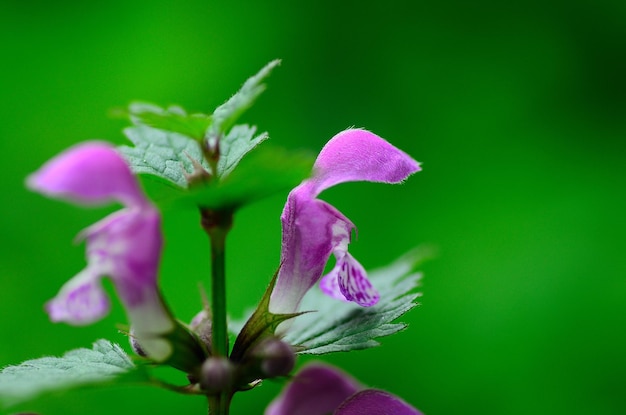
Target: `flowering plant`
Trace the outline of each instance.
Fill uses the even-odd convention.
[[[269,135],[256,133],[256,127],[234,123],[264,89],[263,81],[279,62],[274,60],[244,84],[239,92],[210,115],[189,114],[179,107],[160,108],[151,104],[133,103],[127,112],[133,125],[124,131],[134,146],[115,147],[103,142],[89,141],[66,150],[28,177],[27,186],[32,190],[80,205],[122,204],[122,208],[81,232],[78,237],[86,242],[86,267],[62,286],[60,292],[44,306],[52,321],[78,325],[90,324],[102,318],[111,308],[100,279],[110,278],[126,312],[129,324],[128,337],[136,357],[130,358],[121,347],[101,339],[90,349],[76,349],[59,358],[36,359],[0,371],[0,406],[20,405],[46,392],[63,390],[87,384],[140,381],[183,393],[206,396],[211,414],[228,414],[234,394],[252,389],[268,378],[286,379],[288,385],[266,410],[266,415],[381,414],[420,414],[401,398],[380,390],[365,388],[339,370],[319,364],[308,365],[290,379],[298,354],[320,354],[361,349],[377,345],[375,338],[397,332],[405,326],[393,321],[415,306],[419,275],[413,271],[423,254],[414,250],[390,266],[370,273],[347,251],[356,227],[343,213],[317,196],[330,187],[352,181],[400,183],[421,168],[413,158],[370,131],[353,128],[340,132],[330,139],[314,160],[305,153],[256,149]],[[142,191],[137,174],[157,175],[167,186],[170,202],[197,208],[211,247],[211,294],[206,306],[187,325],[176,318],[168,306],[157,282],[163,241],[159,210]],[[281,215],[282,237],[280,265],[253,313],[241,323],[227,320],[225,258],[227,237],[238,209],[263,197],[292,188]],[[165,364],[185,373],[189,382],[180,386],[165,383],[152,369]],[[334,256],[335,266],[323,276],[329,257]],[[233,345],[229,341],[229,331],[235,338]]]

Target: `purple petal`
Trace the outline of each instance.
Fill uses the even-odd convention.
[[[160,230],[160,218],[158,212],[151,206],[147,204],[141,208],[135,207],[123,209],[109,216],[87,229],[83,234],[87,239],[87,253],[89,264],[105,262],[109,264],[108,275],[114,283],[117,293],[125,308],[133,333],[134,338],[149,357],[157,361],[164,361],[172,353],[172,345],[162,337],[174,328],[174,321],[162,301],[157,284],[158,265],[162,246],[162,236]]]
[[[321,191],[336,184],[349,181],[364,181],[395,183],[402,181],[409,175],[419,170],[419,164],[409,156],[373,133],[363,130],[351,129],[339,133],[329,141],[319,154],[315,164],[313,177],[305,181],[290,193],[281,218],[283,235],[282,239],[281,266],[270,301],[270,310],[275,313],[290,313],[295,311],[307,291],[320,280],[329,255],[334,252],[337,259],[337,266],[325,280],[322,287],[325,292],[336,298],[354,301],[363,306],[373,306],[378,300],[379,296],[370,283],[362,266],[347,253],[352,231],[355,227],[345,216],[330,205],[315,198]]]
[[[75,325],[87,325],[99,320],[109,312],[109,300],[100,284],[100,274],[97,267],[88,267],[65,284],[62,288],[57,296],[46,304],[46,309],[50,317],[53,322],[64,322]]]
[[[335,299],[343,301],[348,301],[341,291],[339,284],[339,275],[338,264],[336,264],[334,268],[320,280],[320,288],[323,293]]]
[[[302,369],[282,392],[270,405],[265,411],[265,415],[324,415],[332,413],[341,403],[360,389],[360,385],[349,376],[334,368],[318,364],[310,364]]]
[[[399,398],[386,392],[372,389],[368,389],[355,394],[341,404],[333,414],[336,415],[385,415],[389,414],[398,415],[421,415],[423,414]]]
[[[408,155],[395,147],[377,135],[362,129],[348,129],[334,136],[324,147],[319,154],[314,166],[315,173],[313,179],[315,185],[314,196],[322,191],[339,183],[354,181],[363,181],[393,183],[399,183],[405,179],[411,174],[420,170],[419,164]]]
[[[61,291],[46,307],[53,321],[62,321],[78,325],[91,323],[103,317],[109,310],[108,300],[100,284],[100,279],[106,275],[112,280],[130,321],[134,339],[140,343],[142,349],[154,360],[163,361],[172,353],[172,345],[164,336],[174,329],[174,321],[162,300],[157,284],[157,274],[162,245],[159,213],[148,201],[141,191],[136,179],[122,157],[108,143],[90,142],[73,147],[54,158],[27,179],[28,187],[48,195],[86,204],[102,204],[114,201],[120,202],[127,207],[112,214],[83,231],[80,236],[87,241],[87,268],[64,286]]]
[[[320,283],[321,291],[334,298],[356,302],[359,306],[368,307],[375,305],[378,301],[380,297],[379,293],[375,290],[368,278],[365,270],[359,262],[346,252],[338,259],[334,268],[324,277]]]
[[[139,188],[135,178],[125,161],[110,145],[99,142],[87,142],[68,149],[49,161],[36,172],[27,178],[27,186],[31,189],[49,196],[68,200],[77,203],[90,205],[118,201],[126,205],[141,205],[145,204],[145,199]]]
[[[142,303],[145,291],[151,292],[157,285],[157,275],[162,243],[162,238],[160,228],[160,218],[158,213],[152,206],[147,205],[142,208],[123,209],[110,215],[84,231],[83,235],[87,238],[87,254],[89,262],[102,258],[111,263],[111,270],[109,275],[114,282],[118,293],[124,305],[128,308]]]
[[[283,236],[281,258],[281,266],[275,286],[270,301],[270,310],[275,313],[290,313],[296,310],[301,300],[309,289],[318,282],[330,255],[337,246],[341,244],[347,246],[353,225],[347,218],[333,207],[325,202],[317,199],[310,199],[301,196],[298,189],[294,189],[289,197],[281,218],[283,225]]]

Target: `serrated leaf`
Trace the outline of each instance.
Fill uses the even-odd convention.
[[[16,366],[9,366],[0,371],[0,406],[6,407],[25,402],[45,393],[60,391],[91,385],[110,382],[136,371],[136,367],[125,352],[117,345],[102,339],[95,342],[92,349],[83,348],[70,351],[61,357],[45,357],[24,362]],[[139,380],[129,376],[128,379]],[[137,377],[142,376],[137,372]]]
[[[316,310],[295,318],[285,338],[288,342],[299,347],[299,353],[316,355],[334,352],[356,350],[378,346],[376,338],[390,335],[404,329],[407,325],[393,321],[417,305],[416,300],[421,294],[415,292],[422,275],[413,270],[430,255],[430,249],[418,248],[405,255],[390,265],[381,269],[374,270],[369,273],[369,278],[380,294],[380,299],[377,305],[365,309],[353,303],[340,302],[325,295],[318,289],[311,289],[301,302],[300,310]]]
[[[272,292],[275,285],[278,271],[276,271],[261,300],[254,311],[250,313],[249,319],[239,321],[230,319],[228,329],[235,339],[230,357],[232,361],[237,362],[241,361],[251,347],[269,336],[273,336],[278,326],[285,321],[290,320],[302,314],[301,312],[286,314],[274,314],[269,311],[269,305]]]
[[[230,131],[220,142],[220,157],[217,167],[218,177],[223,178],[232,172],[246,154],[268,138],[268,134],[264,132],[255,137],[256,127],[245,125],[235,125]]]
[[[188,114],[182,107],[176,106],[171,106],[165,109],[153,104],[141,102],[135,102],[130,104],[129,109],[131,120],[136,125],[142,124],[166,131],[178,133],[189,137],[193,139],[200,140],[204,137],[208,127],[212,124],[212,120],[210,116],[203,114]]]
[[[257,97],[265,90],[265,86],[262,82],[270,73],[273,68],[280,64],[280,60],[274,60],[269,63],[256,74],[247,80],[236,94],[235,94],[227,101],[216,109],[212,115],[213,121],[209,134],[209,139],[220,137],[224,134],[231,128],[242,113],[249,108]]]
[[[183,188],[187,187],[185,172],[193,172],[193,164],[187,155],[200,162],[207,171],[212,172],[199,145],[205,142],[209,148],[219,148],[219,158],[215,174],[220,179],[229,175],[245,155],[268,137],[267,133],[256,134],[256,127],[245,125],[234,125],[239,116],[253,104],[254,100],[264,91],[265,86],[262,82],[280,61],[274,60],[245,82],[239,91],[223,104],[217,108],[211,116],[203,114],[187,114],[185,110],[177,106],[171,106],[165,109],[150,103],[135,102],[129,106],[129,113],[134,126],[123,130],[135,147],[123,146],[119,147],[120,152],[124,155],[135,173],[150,174]]]
[[[186,191],[181,188],[188,187],[184,172],[193,172],[193,166],[189,158],[200,161],[200,150],[194,141],[180,134],[167,132],[144,126],[138,126],[125,129],[128,137],[135,143],[136,147],[121,146],[117,149],[126,159],[135,173],[155,176],[166,182],[172,182],[181,187],[176,189],[160,184],[148,182],[150,195],[156,193],[159,202],[169,204],[195,205],[215,209],[234,209],[284,190],[293,188],[310,175],[314,159],[309,152],[288,151],[280,148],[269,148],[260,150],[239,163],[249,149],[244,145],[240,148],[233,147],[224,162],[224,170],[230,174],[217,181],[199,183]],[[254,134],[254,128],[246,126],[237,126],[230,130],[244,141]],[[258,144],[264,139],[263,135],[250,140]],[[177,159],[177,152],[185,155],[184,159]],[[203,167],[209,171],[208,166],[203,162]]]
[[[150,174],[175,184],[183,188],[187,188],[187,181],[184,173],[193,171],[193,165],[191,159],[198,161],[203,161],[203,157],[198,142],[182,134],[162,130],[143,125],[137,125],[125,129],[124,133],[135,146],[134,147],[124,146],[118,147],[118,151],[125,157],[131,168],[136,174]],[[208,165],[204,161],[203,166],[208,170]]]

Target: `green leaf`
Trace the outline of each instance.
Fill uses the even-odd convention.
[[[216,183],[212,182],[190,189],[189,196],[183,198],[184,203],[189,201],[196,205],[213,209],[234,209],[282,191],[290,190],[310,175],[314,160],[313,155],[307,152],[300,152],[288,151],[281,148],[270,148],[260,149],[241,161],[235,170],[223,180]]]
[[[417,305],[416,300],[422,294],[415,292],[422,275],[413,270],[432,254],[430,249],[418,248],[405,255],[387,267],[369,272],[369,278],[381,296],[378,304],[372,307],[364,308],[350,302],[340,302],[325,295],[317,288],[310,290],[305,297],[300,307],[301,310],[316,310],[295,318],[286,336],[286,341],[298,347],[299,353],[316,355],[334,352],[356,350],[373,347],[379,344],[375,339],[379,337],[390,335],[404,329],[406,324],[393,322]]]
[[[255,137],[256,127],[245,125],[235,125],[226,136],[221,139],[220,144],[220,158],[217,166],[218,176],[223,178],[232,172],[246,154],[268,138],[268,133],[262,133]]]
[[[182,188],[186,188],[188,183],[185,175],[194,171],[192,159],[201,163],[205,170],[210,171],[210,167],[204,159],[198,142],[182,133],[167,131],[149,126],[139,124],[135,126],[126,128],[123,132],[135,146],[121,146],[117,149],[124,156],[134,172],[138,174],[148,174],[156,176],[161,179],[173,183]],[[246,154],[268,138],[267,132],[255,136],[256,127],[245,125],[236,125],[230,131],[220,142],[220,158],[217,166],[218,176],[222,180],[233,171]]]
[[[241,114],[251,106],[256,98],[264,91],[266,87],[262,82],[276,66],[280,64],[280,60],[273,60],[264,67],[255,75],[248,79],[243,85],[240,90],[227,101],[216,109],[212,115],[213,123],[209,131],[209,140],[221,137],[227,131],[232,127]]]
[[[126,159],[135,173],[152,175],[183,188],[187,187],[186,173],[194,172],[192,159],[200,163],[206,171],[211,172],[211,168],[205,158],[200,145],[206,145],[210,148],[219,148],[219,158],[216,168],[216,178],[223,179],[231,173],[246,154],[268,138],[267,132],[256,135],[256,127],[245,125],[234,125],[239,116],[252,105],[254,101],[264,90],[265,86],[262,82],[280,61],[274,60],[245,82],[239,91],[226,102],[217,108],[211,116],[203,114],[188,114],[182,107],[172,106],[165,109],[153,104],[138,102],[130,104],[128,112],[134,125],[124,130],[125,134],[135,146],[122,146],[118,149]]]
[[[45,357],[24,362],[19,365],[6,367],[0,373],[0,407],[8,407],[31,400],[45,393],[61,391],[85,386],[112,382],[123,377],[128,381],[139,381],[142,376],[128,356],[119,346],[108,341],[102,339],[95,342],[92,349],[81,348],[67,352],[63,357]],[[128,376],[132,374],[137,376]]]
[[[197,140],[203,139],[207,130],[212,123],[212,120],[210,116],[203,114],[187,114],[183,108],[178,106],[171,106],[165,109],[153,104],[141,102],[133,102],[129,107],[129,112],[134,125],[138,125],[142,124],[166,131],[178,133]]]
[[[188,187],[184,172],[191,173],[194,167],[189,159],[200,160],[200,151],[195,142],[179,134],[162,131],[145,126],[137,126],[126,129],[126,133],[137,147],[122,146],[117,148],[130,164],[133,171],[138,174],[148,174],[161,179],[161,183],[148,180],[143,183],[148,186],[147,192],[160,204],[173,205],[199,206],[216,209],[234,209],[282,191],[289,190],[299,184],[310,175],[314,160],[313,155],[307,152],[297,151],[288,151],[281,148],[269,148],[259,150],[239,163],[247,150],[245,144],[238,148],[236,143],[223,160],[224,172],[229,174],[217,181],[198,183],[185,191],[181,188]],[[248,140],[254,133],[254,129],[246,126],[235,126],[230,133],[236,135],[242,140]],[[176,153],[185,154],[185,159],[177,159]],[[258,143],[264,138],[260,136],[250,141]],[[170,181],[181,187],[166,186]],[[209,169],[204,162],[202,168]]]
[[[232,361],[239,362],[244,358],[246,354],[253,346],[269,336],[273,336],[277,328],[281,323],[303,314],[300,312],[288,314],[274,314],[269,311],[269,305],[272,292],[275,285],[278,272],[277,271],[270,282],[261,300],[255,309],[246,320],[229,319],[229,333],[235,339],[230,357]]]
[[[138,125],[124,129],[124,133],[135,146],[134,147],[122,146],[117,148],[126,159],[133,171],[138,174],[150,174],[175,184],[183,188],[187,188],[187,182],[185,174],[193,171],[193,164],[191,159],[201,162],[204,168],[209,170],[209,166],[204,160],[198,142],[182,134],[162,130],[143,125]]]

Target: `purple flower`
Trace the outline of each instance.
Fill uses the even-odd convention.
[[[296,311],[305,293],[320,280],[325,266],[332,253],[336,259],[336,266],[321,280],[321,289],[333,298],[354,302],[365,307],[378,303],[379,295],[367,278],[366,272],[359,262],[348,253],[348,245],[355,227],[351,221],[331,205],[316,198],[322,191],[339,183],[354,181],[364,181],[390,183],[399,183],[411,174],[420,170],[419,164],[408,155],[373,133],[360,129],[349,129],[334,136],[321,151],[315,163],[313,176],[291,191],[281,217],[282,227],[282,241],[281,266],[270,302],[270,311],[277,313],[291,313]]]
[[[365,389],[351,377],[332,367],[319,364],[310,364],[300,371],[283,391],[269,406],[266,410],[265,415],[381,415],[385,414],[404,415],[421,415],[421,413],[396,396],[380,390],[372,389]]]
[[[84,230],[78,237],[86,241],[87,267],[63,286],[57,296],[45,305],[52,321],[80,325],[90,324],[104,317],[109,311],[109,301],[101,285],[101,278],[107,276],[112,280],[132,325],[132,334],[146,354],[156,360],[165,360],[172,352],[170,344],[159,336],[174,329],[174,321],[162,301],[157,285],[157,273],[162,244],[159,213],[144,196],[134,176],[122,157],[109,145],[99,142],[87,142],[69,149],[52,159],[27,179],[27,186],[31,189],[52,197],[63,199],[82,205],[101,205],[119,201],[123,208]]]

